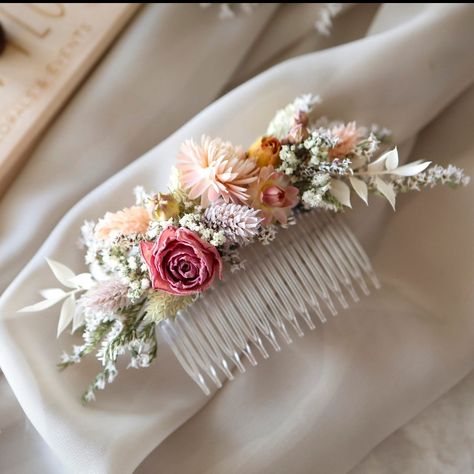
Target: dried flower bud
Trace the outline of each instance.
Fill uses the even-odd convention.
[[[153,215],[156,219],[160,221],[164,221],[172,218],[178,215],[180,211],[179,205],[175,198],[170,194],[158,193],[155,199],[155,205],[153,211]]]
[[[309,116],[306,112],[299,110],[294,119],[294,124],[297,125],[301,125],[305,127],[307,127],[309,122]]]
[[[301,124],[295,124],[290,130],[290,131],[287,137],[286,136],[286,141],[291,144],[295,144],[300,143],[307,139],[309,135],[309,134],[308,130],[305,125]]]

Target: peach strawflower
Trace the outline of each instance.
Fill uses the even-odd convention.
[[[338,125],[332,128],[331,132],[339,138],[339,142],[329,153],[329,158],[331,159],[344,157],[353,152],[357,144],[363,137],[365,132],[363,128],[357,128],[356,122],[348,122],[350,123]]]
[[[203,135],[199,144],[192,139],[184,142],[178,157],[178,169],[180,177],[180,183],[183,188],[189,191],[188,198],[193,199],[201,198],[201,204],[205,207],[221,198],[226,202],[232,202],[240,204],[246,203],[248,199],[247,186],[256,180],[257,167],[254,159],[246,158],[242,151],[233,147],[230,142],[225,142],[218,138],[212,139]]]
[[[260,209],[263,217],[262,225],[266,226],[276,222],[286,224],[292,208],[297,205],[299,189],[290,185],[290,177],[281,172],[276,172],[272,166],[261,168],[258,180],[250,186],[249,190],[251,207],[256,209]]]
[[[145,208],[137,206],[129,207],[114,213],[107,212],[103,218],[99,220],[95,228],[95,236],[97,239],[104,240],[119,235],[128,235],[146,233],[150,221],[150,217],[148,212]]]

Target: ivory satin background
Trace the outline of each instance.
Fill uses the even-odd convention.
[[[86,413],[77,402],[77,393],[90,375],[87,366],[59,376],[53,367],[58,352],[70,344],[68,338],[54,342],[55,312],[18,317],[14,310],[34,300],[36,290],[52,280],[41,258],[46,254],[80,266],[80,252],[70,250],[81,220],[125,204],[135,183],[163,187],[180,140],[205,132],[224,136],[237,143],[249,143],[258,129],[262,131],[274,111],[301,92],[319,92],[325,99],[320,111],[337,117],[379,122],[393,128],[397,142],[406,142],[405,154],[445,163],[451,161],[473,174],[470,133],[472,129],[474,64],[471,60],[473,8],[467,5],[417,7],[411,11],[388,5],[379,9],[366,39],[284,63],[244,85],[204,111],[182,129],[88,196],[65,217],[42,249],[1,299],[0,362],[23,408],[55,453],[75,472],[131,472],[159,442],[163,442],[136,472],[345,472],[381,441],[473,369],[472,270],[472,188],[453,193],[443,189],[401,199],[396,217],[381,201],[367,209],[357,205],[350,222],[371,254],[385,288],[227,386],[209,401],[180,372],[165,348],[159,364],[149,372],[124,372],[114,386]],[[209,11],[190,14],[179,6],[148,6],[75,97],[35,151],[31,161],[0,204],[0,222],[10,223],[8,235],[2,228],[1,274],[6,283],[37,247],[63,212],[89,189],[170,132],[219,94],[220,90],[245,71],[244,53],[252,46],[252,59],[262,40],[252,45],[263,28],[279,24],[272,15],[277,6],[260,6],[251,17],[240,17],[234,22],[218,22]],[[372,18],[356,6],[336,20],[333,41],[358,39]],[[319,40],[302,34],[279,57],[317,49]],[[169,53],[170,44],[184,52],[192,43],[197,56],[185,65]],[[20,211],[30,212],[32,194],[41,211],[26,224]],[[187,21],[192,34],[177,39],[174,25]],[[218,36],[239,46],[223,52],[215,40]],[[264,67],[281,51],[280,44],[274,54],[262,53]],[[44,456],[46,469],[62,469],[59,463]],[[347,24],[342,36],[337,36],[337,20]],[[156,45],[142,40],[155,34]],[[414,135],[426,126],[413,148]],[[50,173],[59,168],[62,172],[52,180]],[[0,467],[4,458],[0,433]],[[110,135],[104,132],[104,124],[110,124]],[[14,239],[21,229],[24,240]],[[135,88],[138,80],[148,87]],[[130,72],[133,59],[138,69]],[[84,180],[71,180],[80,173]]]

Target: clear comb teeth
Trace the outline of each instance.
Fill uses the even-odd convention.
[[[257,365],[256,352],[264,358],[269,358],[268,349],[281,350],[281,342],[291,343],[293,334],[303,337],[305,328],[314,329],[313,316],[317,316],[321,322],[326,322],[327,315],[337,315],[337,306],[347,308],[350,300],[359,301],[358,291],[365,295],[369,295],[369,284],[379,289],[380,284],[372,268],[368,257],[354,235],[341,220],[325,212],[311,212],[297,217],[297,225],[279,232],[277,239],[270,246],[250,245],[241,251],[246,261],[246,269],[233,275],[176,316],[174,320],[163,321],[159,326],[165,338],[184,369],[206,394],[210,394],[208,384],[211,380],[219,389],[226,378],[232,381],[234,367],[243,374],[245,370],[244,358],[252,365]]]

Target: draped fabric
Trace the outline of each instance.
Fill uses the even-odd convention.
[[[43,258],[52,257],[80,270],[83,258],[75,243],[81,222],[127,204],[137,183],[156,190],[164,189],[181,141],[205,133],[247,145],[263,130],[275,111],[303,92],[319,93],[324,100],[316,113],[363,123],[377,122],[392,129],[404,159],[428,159],[444,164],[451,162],[473,174],[471,132],[474,100],[474,62],[472,58],[474,8],[469,5],[353,6],[336,19],[331,39],[318,38],[307,19],[297,34],[285,34],[298,28],[297,18],[317,12],[317,6],[309,5],[293,16],[289,7],[269,4],[229,22],[219,21],[210,12],[179,5],[148,5],[90,77],[34,151],[29,162],[0,203],[2,284],[5,288],[47,236],[47,240],[6,290],[0,301],[0,365],[22,409],[54,454],[49,457],[31,433],[23,439],[34,453],[41,453],[46,472],[122,473],[127,472],[303,472],[343,473],[351,469],[377,444],[455,384],[474,367],[472,307],[473,187],[454,192],[442,188],[401,198],[395,215],[382,200],[374,199],[369,208],[357,204],[346,219],[371,255],[384,287],[207,398],[192,384],[162,341],[158,363],[144,371],[123,370],[115,383],[91,407],[81,407],[78,396],[96,369],[93,360],[60,374],[55,367],[58,355],[74,341],[73,337],[54,338],[58,309],[19,315],[17,309],[37,300],[37,290],[55,284]],[[14,418],[19,414],[3,382],[1,409]],[[157,142],[156,146],[70,207],[88,191]],[[231,90],[170,135],[166,136],[225,91]],[[0,442],[0,463],[14,461]],[[230,88],[272,64],[277,64],[235,89]],[[287,41],[267,41],[286,35]]]

